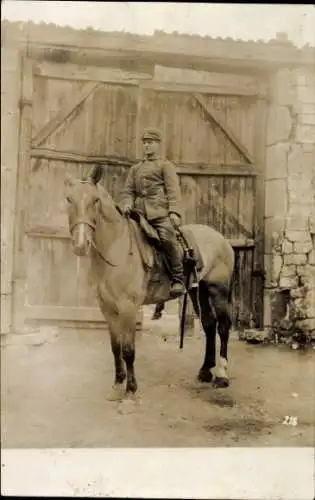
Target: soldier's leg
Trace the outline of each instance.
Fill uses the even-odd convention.
[[[177,240],[175,230],[169,218],[168,217],[155,220],[151,222],[157,231],[166,254],[166,256],[170,264],[172,281],[171,288],[171,294],[174,296],[179,296],[185,292],[182,256],[182,250],[178,241]]]

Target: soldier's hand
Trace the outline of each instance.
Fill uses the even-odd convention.
[[[123,215],[128,216],[130,215],[132,210],[132,206],[128,204],[129,205],[125,205],[122,209],[122,211]]]
[[[172,211],[169,215],[170,219],[172,223],[175,227],[179,227],[181,222],[181,219],[179,215],[173,212]]]

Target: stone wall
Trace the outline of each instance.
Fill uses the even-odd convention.
[[[280,69],[270,80],[271,98],[267,130],[266,170],[265,245],[265,268],[266,272],[265,293],[265,326],[272,326],[274,332],[286,336],[309,334],[315,339],[315,250],[314,246],[315,224],[315,68],[302,67],[293,69]]]

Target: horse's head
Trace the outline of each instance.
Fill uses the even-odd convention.
[[[85,180],[74,180],[68,176],[65,181],[65,193],[67,205],[69,225],[69,229],[71,234],[74,253],[78,256],[87,256],[90,250],[94,232],[96,225],[96,220],[98,208],[100,201],[99,190],[97,185],[102,176],[102,166],[96,166]]]

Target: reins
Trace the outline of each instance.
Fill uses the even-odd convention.
[[[74,228],[79,224],[83,223],[84,224],[88,225],[95,233],[96,229],[96,225],[91,222],[90,220],[86,219],[79,219],[75,221],[75,222],[70,228],[70,233],[72,233]],[[111,262],[100,252],[95,243],[94,239],[91,239],[91,244],[95,252],[102,258],[104,262],[112,267],[118,267],[118,264],[115,264]],[[127,217],[127,225],[129,236],[129,248],[128,255],[133,255],[132,234],[132,225],[131,221],[129,217]]]

